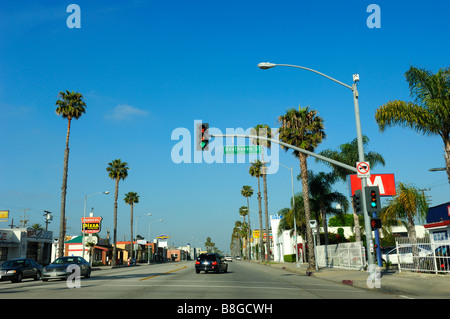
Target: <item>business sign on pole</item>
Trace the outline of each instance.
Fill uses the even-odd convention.
[[[82,219],[81,217],[82,227],[82,232],[88,234],[97,233],[101,231],[101,223],[102,217],[83,217]]]
[[[379,190],[380,196],[395,196],[396,194],[395,181],[394,174],[372,174],[367,180],[367,186],[378,186]],[[361,179],[356,175],[350,175],[350,185],[351,195],[353,196],[356,190],[361,190]]]
[[[1,210],[0,213],[0,222],[7,222],[9,217],[9,210]]]

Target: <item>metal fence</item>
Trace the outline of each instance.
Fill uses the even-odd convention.
[[[428,237],[414,239],[409,237],[401,237],[396,239],[396,248],[383,255],[383,259],[392,265],[397,265],[400,272],[403,271],[438,273],[450,273],[450,240],[433,241]]]
[[[360,270],[364,268],[365,264],[365,250],[363,246],[362,242],[351,242],[349,243],[342,243],[334,245],[321,245],[316,247],[316,256],[317,262],[319,267],[331,267],[349,269],[353,269]]]

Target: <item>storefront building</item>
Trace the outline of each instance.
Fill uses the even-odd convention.
[[[0,263],[6,260],[17,258],[32,258],[40,264],[45,265],[49,264],[51,261],[51,253],[53,241],[53,232],[50,231],[40,230],[29,228],[18,228],[14,229],[0,229]]]

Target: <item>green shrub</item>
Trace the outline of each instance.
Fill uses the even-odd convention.
[[[289,255],[284,255],[284,262],[295,262],[296,260],[296,255],[294,254],[287,254]]]

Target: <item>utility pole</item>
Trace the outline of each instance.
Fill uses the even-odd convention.
[[[29,215],[26,215],[26,211],[30,210],[32,209],[29,208],[25,209],[18,209],[24,211],[23,216],[23,220],[18,220],[20,221],[22,226],[24,227],[22,228],[25,228],[27,223],[30,220],[26,219],[25,218]]]

